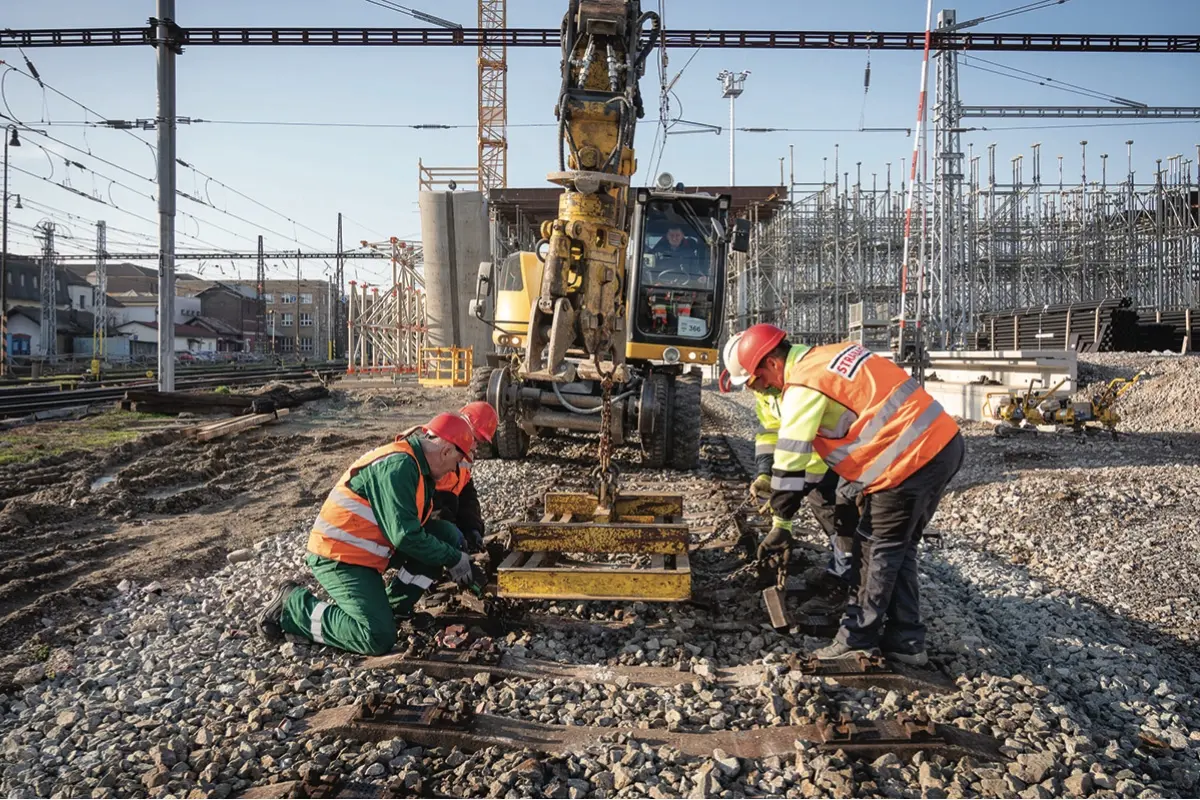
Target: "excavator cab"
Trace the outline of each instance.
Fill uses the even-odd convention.
[[[635,200],[628,261],[628,299],[629,333],[626,357],[631,361],[642,359],[658,362],[703,365],[717,364],[717,350],[723,306],[727,253],[730,248],[729,197],[679,191],[655,191],[640,189]]]

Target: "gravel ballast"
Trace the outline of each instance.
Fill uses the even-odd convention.
[[[659,665],[691,675],[673,688],[639,688],[610,681],[446,680],[361,668],[359,658],[303,643],[268,644],[253,632],[253,617],[286,577],[310,580],[302,562],[306,530],[292,530],[261,542],[206,578],[114,587],[91,628],[77,641],[56,643],[0,697],[0,792],[7,796],[232,797],[255,785],[333,776],[395,794],[506,797],[865,796],[1188,797],[1200,790],[1200,714],[1194,694],[1200,673],[1195,657],[1198,491],[1197,451],[1183,446],[1184,427],[1134,437],[1135,410],[1129,438],[997,440],[985,426],[967,426],[968,458],[934,521],[946,544],[922,550],[922,598],[933,660],[957,685],[945,693],[847,688],[789,671],[785,656],[806,652],[824,641],[769,628],[759,599],[745,580],[722,581],[716,571],[737,561],[718,551],[705,551],[697,577],[716,599],[716,611],[699,606],[560,602],[528,605],[551,616],[626,623],[625,629],[533,628],[497,640],[508,653],[574,664]],[[697,759],[613,734],[578,752],[550,755],[489,750],[471,754],[396,740],[367,744],[304,731],[306,720],[323,708],[351,704],[370,691],[415,704],[439,701],[484,712],[568,725],[662,727],[683,731],[740,730],[810,721],[822,712],[877,719],[908,710],[1000,739],[1011,763],[980,763],[935,755],[863,761],[822,754],[802,743],[791,758],[738,759],[721,752]],[[475,472],[490,521],[528,514],[542,488],[576,482],[589,449],[554,446],[544,452],[566,452],[567,463],[483,461]],[[749,394],[704,393],[708,447],[722,435],[744,457],[755,426]],[[714,516],[715,489],[704,465],[690,480],[685,511],[694,520]],[[763,678],[754,686],[722,688],[709,679],[714,668],[761,664]],[[627,481],[653,483],[684,476],[629,468]],[[744,628],[724,630],[729,620],[747,620]]]

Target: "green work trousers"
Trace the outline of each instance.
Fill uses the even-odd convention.
[[[310,554],[307,561],[320,585],[325,589],[331,600],[323,601],[307,589],[301,588],[292,592],[285,601],[282,618],[284,631],[307,638],[314,642],[365,655],[381,655],[390,651],[398,638],[394,616],[409,616],[422,594],[439,579],[445,567],[418,562],[397,550],[388,566],[397,569],[397,576],[386,586],[381,574],[373,568],[344,563]],[[452,524],[438,520],[430,520],[424,530],[456,548],[459,540],[458,529]]]

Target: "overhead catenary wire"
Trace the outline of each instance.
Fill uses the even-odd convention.
[[[40,77],[35,78],[34,75],[11,65],[5,65],[8,67],[0,78],[0,100],[4,104],[8,117],[24,126],[29,124],[15,116],[9,106],[5,93],[4,80],[11,71],[28,78],[38,80],[44,91],[48,90],[70,102],[101,120],[107,119],[93,108],[52,86],[43,82]],[[197,198],[191,197],[184,193],[180,194],[185,197],[209,206],[221,213],[224,213],[254,227],[275,235],[288,239],[304,246],[314,249],[312,245],[303,242],[295,235],[289,236],[278,232],[257,223],[249,221],[223,209],[204,203]],[[231,192],[236,192],[241,196],[280,216],[284,217],[296,225],[301,224],[284,214],[274,209],[225,184],[221,184]],[[154,155],[157,163],[158,151],[154,146],[137,136],[128,129],[117,127],[134,138],[134,140],[148,147]],[[36,124],[49,124],[46,119]],[[205,176],[213,180],[217,180],[211,176]],[[187,165],[190,168],[197,169],[191,165]],[[145,176],[139,176],[145,180]],[[44,112],[43,117],[47,116]]]
[[[1031,84],[1059,90],[1080,96],[1134,107],[1141,105],[1106,93],[1100,92],[1083,87],[1009,67],[972,56],[963,55],[962,64],[972,69]],[[975,59],[1000,68],[994,69],[974,63]],[[1002,70],[1008,70],[1023,73],[1019,75],[1009,73]]]

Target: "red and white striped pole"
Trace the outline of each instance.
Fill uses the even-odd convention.
[[[917,117],[913,138],[914,144],[911,162],[909,184],[906,199],[904,234],[900,284],[899,347],[898,358],[902,360],[906,343],[908,278],[914,197],[917,182],[919,153],[922,149],[922,140],[927,108],[927,88],[929,57],[931,46],[932,14],[933,0],[927,0],[927,11]]]

